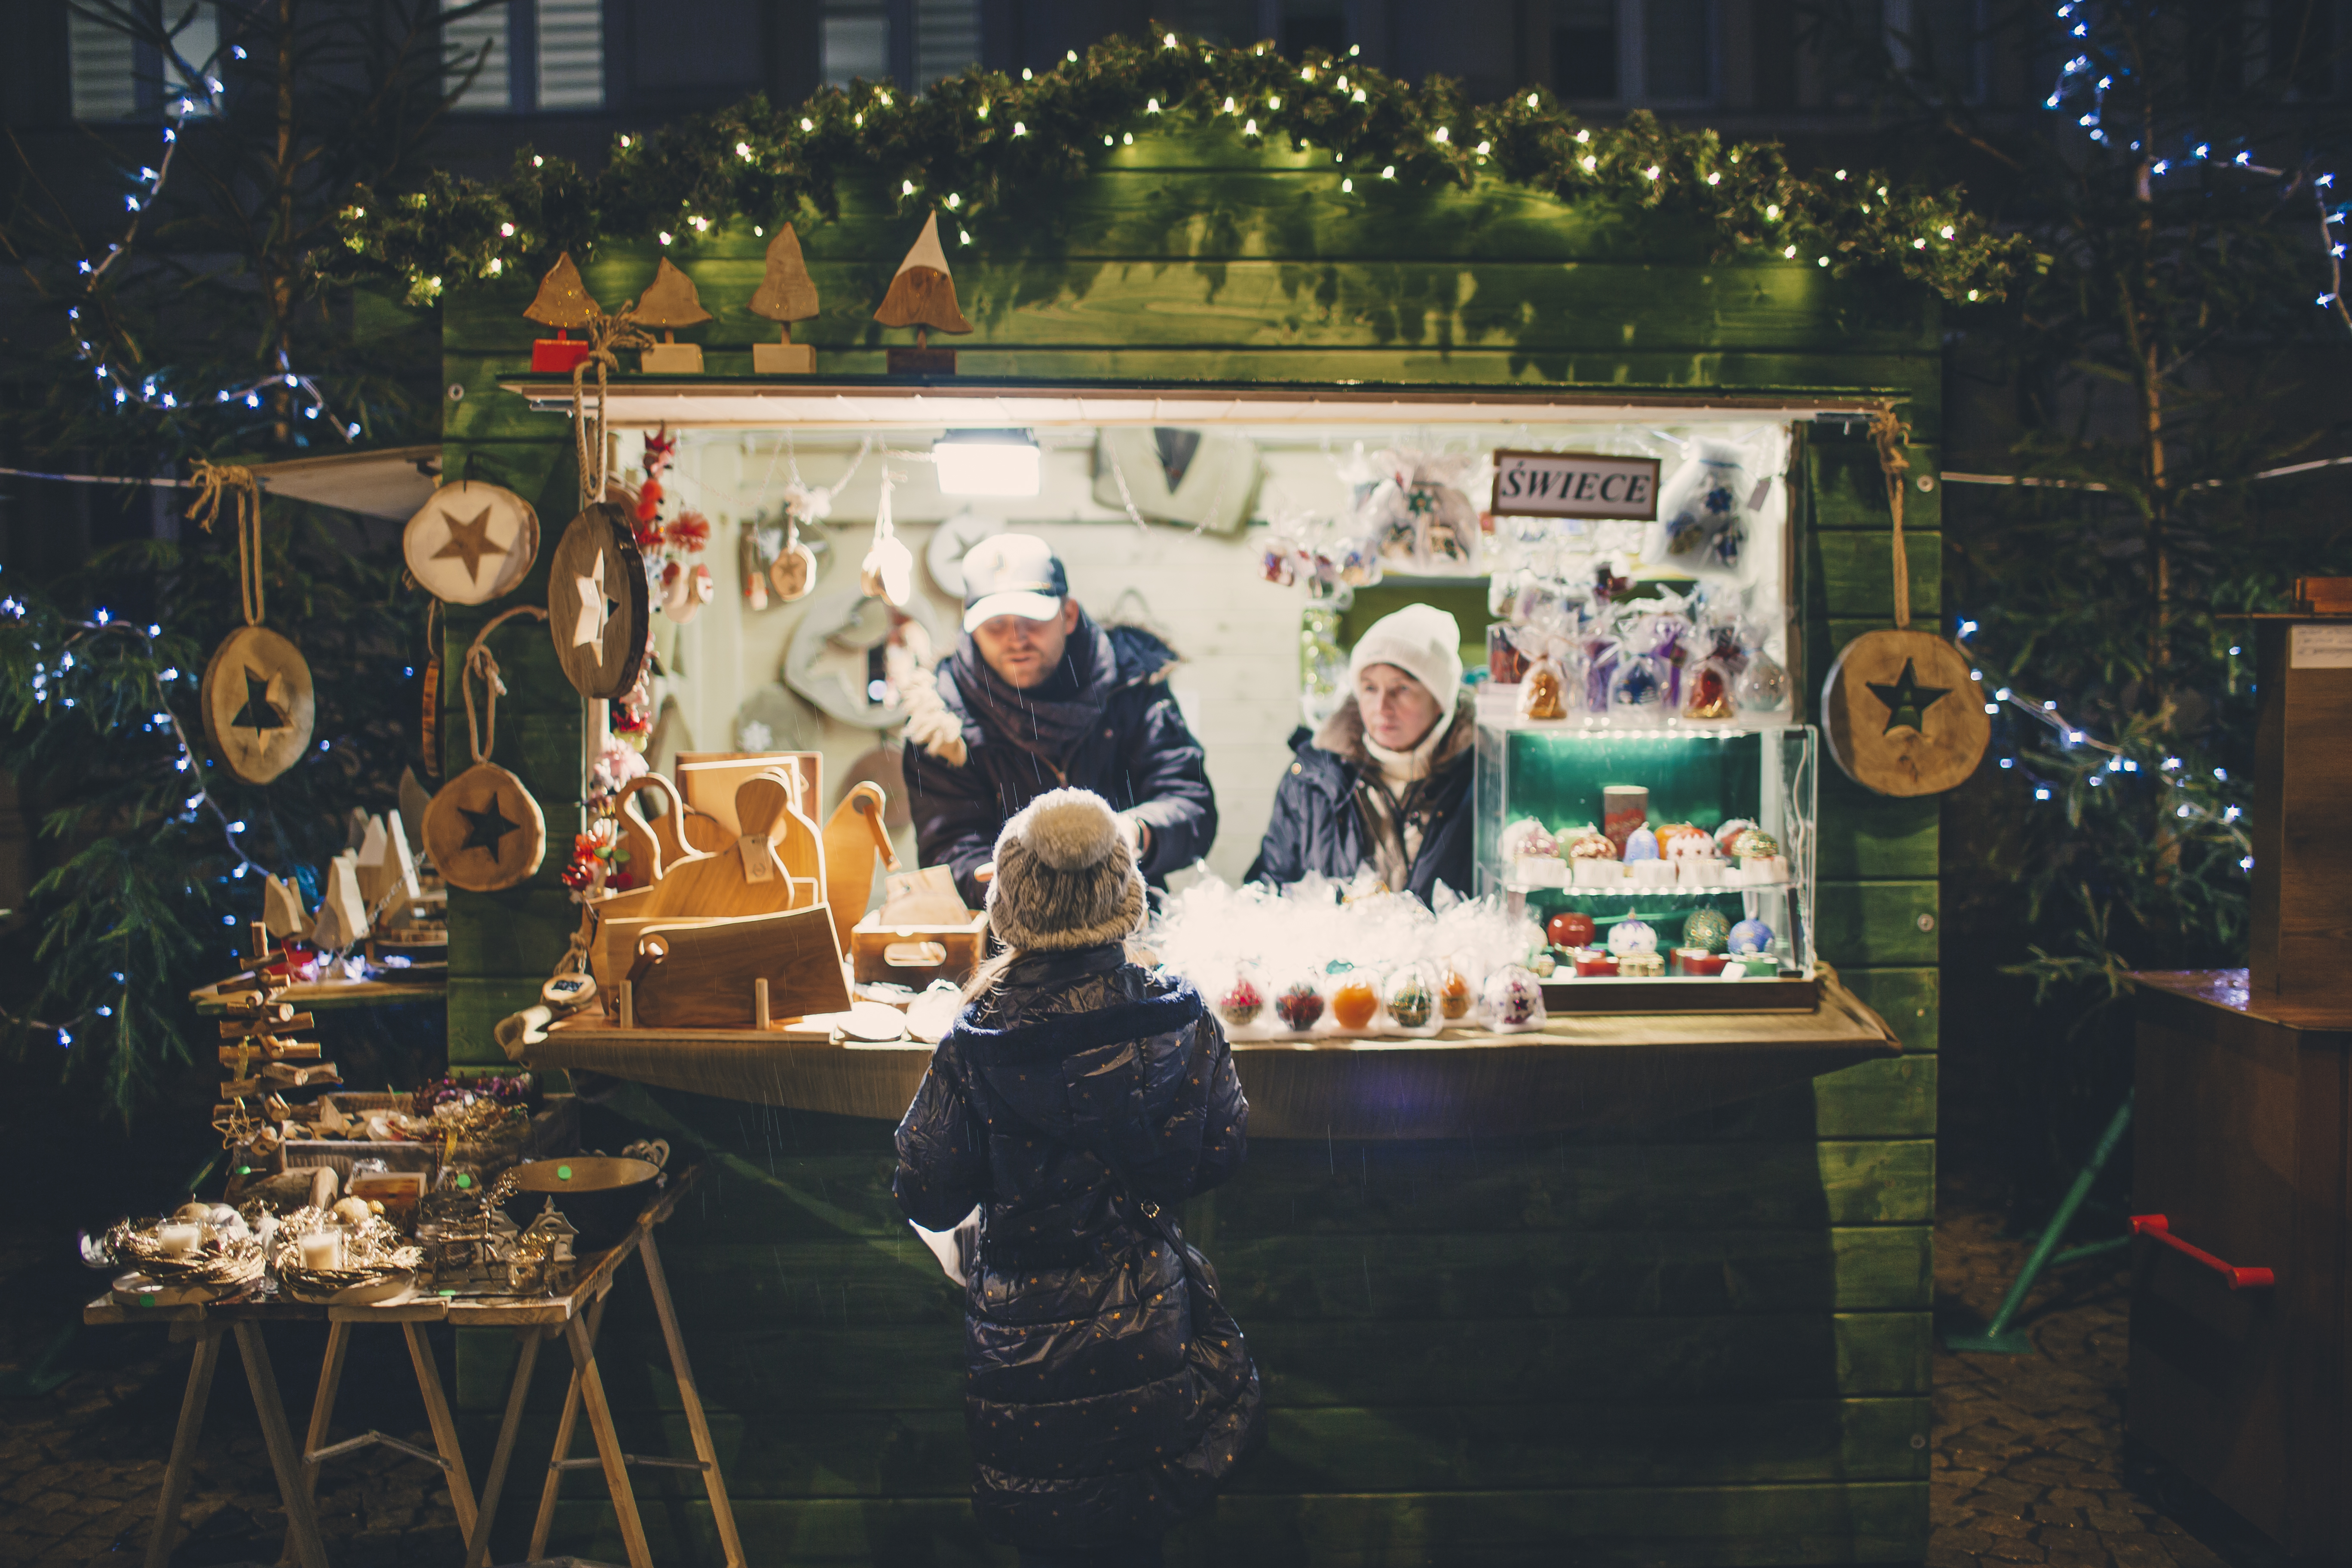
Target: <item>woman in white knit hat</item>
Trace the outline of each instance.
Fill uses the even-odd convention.
[[[966,1266],[967,1427],[975,1462],[972,1506],[986,1534],[1017,1547],[1024,1568],[1147,1568],[1160,1562],[1161,1534],[1204,1506],[1258,1432],[1260,1385],[1239,1328],[1219,1300],[1213,1274],[1176,1229],[1174,1205],[1231,1175],[1244,1158],[1247,1109],[1223,1032],[1191,984],[1132,963],[1125,944],[1145,917],[1145,887],[1129,834],[1100,795],[1067,788],[1040,795],[1003,826],[986,897],[990,925],[1003,948],[967,985],[968,1005],[939,1046],[898,1132],[895,1195],[912,1223],[930,1232],[955,1230],[979,1207],[980,1246]]]
[[[1473,826],[1470,797],[1475,728],[1469,694],[1463,689],[1459,629],[1453,615],[1425,605],[1412,605],[1373,623],[1351,651],[1349,672],[1353,694],[1297,752],[1278,787],[1271,819],[1248,879],[1286,885],[1314,871],[1344,880],[1369,865],[1385,887],[1430,901],[1439,882],[1463,894],[1472,890]]]

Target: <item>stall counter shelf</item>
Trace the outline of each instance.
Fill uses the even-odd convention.
[[[1612,1121],[1646,1120],[1739,1100],[1865,1061],[1902,1055],[1894,1031],[1823,967],[1813,1008],[1689,1014],[1587,1013],[1552,1019],[1539,1031],[1507,1034],[1451,1028],[1433,1037],[1238,1041],[1232,1047],[1251,1107],[1251,1137],[1410,1140],[1542,1131]],[[815,1030],[667,1031],[621,1028],[598,1015],[583,1014],[551,1026],[544,1039],[521,1046],[520,1063],[535,1069],[584,1069],[656,1087],[795,1110],[897,1122],[911,1101],[932,1050],[920,1041],[851,1042]]]

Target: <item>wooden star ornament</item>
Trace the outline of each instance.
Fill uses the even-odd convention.
[[[529,573],[539,551],[540,529],[534,510],[521,497],[504,488],[468,479],[440,487],[404,529],[403,554],[411,575],[438,599],[453,605],[480,605],[515,590]]]

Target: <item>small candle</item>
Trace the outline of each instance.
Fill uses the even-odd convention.
[[[166,1223],[159,1226],[156,1233],[159,1243],[165,1254],[175,1257],[188,1256],[195,1251],[201,1237],[200,1226],[192,1223]]]
[[[328,1230],[311,1233],[301,1237],[300,1244],[303,1264],[306,1268],[322,1271],[341,1268],[343,1264],[343,1238],[340,1231]]]
[[[1675,949],[1673,955],[1677,969],[1685,975],[1712,977],[1722,973],[1726,963],[1725,956],[1701,948],[1683,947]]]
[[[1574,971],[1580,976],[1599,976],[1616,975],[1619,971],[1619,962],[1615,956],[1601,951],[1588,949],[1578,949],[1571,955]]]

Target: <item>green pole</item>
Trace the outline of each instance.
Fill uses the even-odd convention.
[[[2039,1276],[2050,1263],[2064,1234],[2130,1124],[2134,1095],[2129,1090],[2037,1242],[2033,1250],[1982,1335],[1943,1335],[1945,1348],[1954,1351],[2016,1354],[2035,1354],[2035,1348],[2027,1335],[2010,1329]],[[2084,1247],[2068,1257],[2092,1254],[2092,1248]]]

